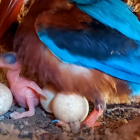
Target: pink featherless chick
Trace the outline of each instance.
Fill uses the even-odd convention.
[[[10,53],[5,53],[0,55],[0,67],[8,69],[7,75],[7,79],[9,83],[11,91],[17,102],[20,106],[25,108],[29,108],[29,110],[20,114],[18,112],[14,112],[10,114],[11,118],[15,119],[19,119],[25,117],[30,117],[34,115],[35,113],[35,105],[36,107],[39,103],[39,94],[43,95],[42,89],[34,82],[24,77],[19,76],[20,72],[21,72],[22,66],[17,60],[16,53],[14,52],[8,52]]]

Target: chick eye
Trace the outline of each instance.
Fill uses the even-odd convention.
[[[7,64],[12,64],[16,63],[16,57],[12,54],[2,54],[1,56],[4,63]]]

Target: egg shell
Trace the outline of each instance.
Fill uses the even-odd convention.
[[[44,110],[50,113],[53,113],[52,108],[52,101],[55,95],[58,93],[54,86],[50,84],[48,84],[42,89],[43,93],[44,96],[40,95],[40,102]]]
[[[74,122],[78,121],[82,122],[87,116],[89,111],[89,106],[88,102],[86,98],[76,94],[70,93],[72,94],[66,95],[62,93],[60,93],[56,95],[53,99],[52,105],[52,109],[54,116],[58,119],[68,123],[70,122]]]
[[[6,113],[7,112],[9,112],[7,111],[11,108],[13,101],[13,97],[11,92],[9,88],[3,84],[1,82],[0,85],[0,116]]]

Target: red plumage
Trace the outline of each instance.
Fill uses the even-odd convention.
[[[18,14],[19,13],[21,8],[23,4],[23,1],[25,0],[16,1],[18,0],[2,0],[0,4],[0,12],[1,10],[0,15],[0,38],[2,37],[4,33],[5,33],[12,23],[16,18]]]

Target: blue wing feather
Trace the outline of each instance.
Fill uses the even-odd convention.
[[[128,37],[134,40],[139,41],[140,39],[140,23],[138,19],[132,12],[132,8],[120,0],[72,0],[72,1],[77,3],[77,7],[82,11],[106,25],[112,27],[110,28],[116,29]]]
[[[136,42],[127,37],[122,34],[116,30],[106,26],[98,22],[92,21],[94,22],[89,25],[90,29],[79,30],[57,29],[43,27],[38,31],[37,32],[38,35],[40,40],[47,46],[52,53],[62,61],[65,63],[69,63],[78,65],[89,68],[90,69],[97,69],[110,75],[118,78],[132,82],[139,83],[140,85],[140,63],[139,65],[140,58],[139,47]]]
[[[138,49],[137,45],[138,46],[135,42],[122,34],[116,30],[112,30],[111,28],[104,25],[94,20],[90,25],[89,23],[89,29],[79,30],[75,30],[47,28],[42,30],[42,34],[45,31],[47,33],[48,37],[52,39],[55,44],[61,49],[64,49],[68,51],[73,55],[79,55],[88,58],[93,58],[97,60],[104,60],[104,61],[111,57],[120,56],[127,56],[128,53],[133,52]]]
[[[132,91],[131,95],[134,96],[140,96],[140,84],[135,83],[131,82],[127,82],[127,84]]]

